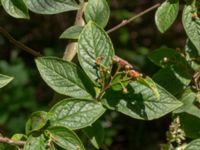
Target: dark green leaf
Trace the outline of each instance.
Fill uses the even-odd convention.
[[[158,30],[162,33],[163,33],[172,25],[176,18],[178,14],[179,8],[179,0],[166,0],[157,10],[155,16],[155,20]]]
[[[27,141],[24,147],[24,150],[48,150],[52,149],[50,147],[52,146],[48,145],[48,138],[47,140],[43,134],[39,135],[37,134],[33,134],[35,135],[31,135],[29,136]]]
[[[20,150],[15,146],[13,146],[9,144],[6,144],[0,143],[0,150]]]
[[[101,65],[106,66],[109,71],[110,67],[110,64],[114,55],[114,52],[111,40],[110,39],[104,30],[99,27],[93,22],[89,22],[85,27],[80,35],[78,43],[78,57],[80,64],[86,73],[90,78],[93,81],[98,85],[98,80],[100,75],[98,67],[96,63],[97,58],[102,58]]]
[[[39,71],[42,77],[47,84],[58,93],[65,95],[72,96],[70,97],[86,98],[91,97],[95,95],[95,91],[94,91],[92,82],[89,79],[81,69],[74,64],[70,62],[62,60],[62,59],[50,57],[42,57],[36,59],[36,63]]]
[[[102,144],[103,144],[104,136],[104,129],[99,121],[97,121],[90,127],[84,128],[83,131],[89,139],[91,143],[92,143],[95,148],[99,149]]]
[[[16,18],[24,18],[29,19],[29,15],[28,10],[26,7],[26,6],[23,1],[24,0],[1,0],[2,5],[6,12],[10,15]]]
[[[32,11],[36,13],[43,14],[55,14],[64,12],[68,11],[77,10],[79,7],[75,0],[24,0],[25,3],[28,8]]]
[[[188,144],[184,150],[199,150],[200,146],[200,139],[197,139],[193,141]]]
[[[74,99],[66,99],[62,101],[53,106],[53,108],[49,111],[50,117],[50,122],[51,126],[63,126],[73,130],[78,129],[80,129],[89,126],[99,118],[105,111],[104,107],[99,103],[92,100]]]
[[[180,102],[173,96],[164,89],[158,85],[156,85],[157,87],[158,92],[160,96],[160,100],[158,100],[156,95],[155,94],[152,90],[152,89],[138,81],[132,81],[127,87],[129,93],[125,94],[121,92],[112,91],[112,90],[108,91],[104,97],[105,105],[106,105],[111,109],[113,109],[131,117],[134,118],[138,119],[151,120],[159,118],[176,109],[182,105],[182,103]]]
[[[126,87],[128,84],[130,80],[130,76],[129,78],[125,73],[120,73],[116,75],[112,81],[111,86],[114,91],[119,91]]]
[[[31,132],[36,131],[41,129],[46,125],[48,120],[48,116],[47,112],[39,111],[38,112],[34,112],[30,117],[26,124],[26,134],[29,134]]]
[[[76,134],[72,131],[64,127],[61,127],[57,126],[55,127],[51,127],[47,129],[47,130],[50,135],[52,141],[61,147],[66,150],[85,150],[85,149],[82,143]]]
[[[84,13],[86,21],[89,22],[90,20],[93,21],[103,28],[104,27],[107,25],[110,15],[110,9],[108,5],[106,0],[89,0],[85,10]]]
[[[154,64],[161,67],[165,67],[171,65],[177,57],[176,56],[180,54],[175,50],[170,48],[160,48],[150,53],[148,57]]]
[[[199,55],[200,53],[200,41],[199,43],[200,39],[200,18],[198,16],[195,18],[193,18],[193,13],[195,12],[194,8],[196,7],[194,6],[193,5],[194,4],[189,5],[185,5],[185,9],[184,7],[182,19],[183,25],[187,34],[189,38],[195,46],[197,48],[198,52]]]
[[[176,65],[174,66],[170,66],[163,69],[162,69],[155,74],[154,73],[153,80],[156,82],[160,85],[162,86],[168,91],[174,95],[178,94],[180,92],[186,88],[189,84],[190,83],[192,78],[192,74],[190,72],[189,68],[181,66],[176,66]]]
[[[79,26],[75,25],[76,26],[73,26],[67,29],[61,34],[60,38],[63,39],[78,39],[78,38],[80,34],[83,29],[83,26]]]
[[[4,87],[6,85],[13,80],[13,77],[11,77],[0,74],[0,88]]]
[[[199,138],[200,136],[200,121],[199,117],[196,117],[187,113],[180,113],[182,114],[177,114],[175,115],[180,117],[181,128],[184,130],[186,137],[193,138]]]

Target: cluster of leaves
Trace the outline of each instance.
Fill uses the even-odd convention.
[[[78,42],[77,53],[80,66],[68,61],[53,57],[40,57],[36,59],[36,64],[41,76],[48,86],[52,88],[57,93],[64,95],[68,97],[54,105],[48,112],[40,111],[32,114],[26,124],[26,135],[20,134],[14,135],[13,140],[26,140],[24,150],[39,149],[56,149],[83,150],[85,149],[81,141],[74,131],[82,130],[97,149],[101,146],[103,134],[96,134],[96,130],[102,131],[102,127],[97,121],[105,112],[108,109],[119,112],[133,118],[145,120],[151,120],[159,118],[175,110],[174,114],[180,116],[181,126],[186,133],[187,137],[197,138],[199,129],[197,122],[199,122],[199,87],[198,82],[199,74],[199,60],[198,60],[200,48],[199,41],[200,37],[199,33],[199,9],[198,0],[187,1],[183,13],[183,21],[184,27],[189,38],[186,47],[183,51],[178,49],[176,50],[169,48],[161,48],[153,52],[149,56],[150,60],[161,68],[153,77],[153,81],[150,77],[144,77],[136,71],[125,61],[115,55],[112,43],[104,28],[108,23],[110,12],[109,7],[106,0],[89,0],[84,11],[85,26],[73,26],[67,29],[61,36],[61,38],[76,40]],[[1,4],[7,13],[16,18],[29,18],[28,10],[41,14],[55,14],[67,11],[79,10],[84,1],[66,0],[1,0]],[[156,13],[155,20],[159,30],[163,33],[170,27],[178,15],[179,0],[166,0],[158,9]],[[0,75],[0,88],[11,82],[12,78],[4,75]],[[198,149],[199,139],[190,143],[186,148],[188,150],[196,146]],[[6,150],[8,145],[0,145]],[[195,81],[191,80],[195,74]],[[169,81],[174,81],[172,85]]]
[[[183,50],[179,49],[163,48],[156,50],[149,55],[150,60],[161,68],[153,77],[153,79],[178,98],[184,105],[174,112],[173,113],[175,117],[180,116],[180,127],[185,133],[185,137],[193,139],[199,138],[199,131],[200,129],[198,125],[199,121],[199,71],[200,67],[199,65],[200,47],[199,43],[200,37],[200,23],[199,25],[200,18],[199,14],[200,6],[200,0],[186,0],[183,11],[182,16],[182,23],[188,37],[188,39],[185,47]],[[172,25],[176,18],[178,14],[179,8],[179,0],[166,0],[158,9],[155,16],[155,21],[158,28],[161,33],[166,32],[168,28]],[[178,144],[180,149],[184,145],[184,149],[188,150],[193,149],[195,150],[198,149],[199,139],[198,139],[188,144],[188,146],[183,144]],[[170,146],[165,149],[175,149],[172,143],[169,143]]]

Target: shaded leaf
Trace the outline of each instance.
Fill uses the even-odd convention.
[[[24,0],[1,0],[1,3],[6,12],[13,17],[18,18],[22,18],[29,19],[29,15],[28,10],[26,6],[23,1]]]
[[[0,88],[4,87],[6,85],[13,80],[13,77],[11,77],[0,74]]]
[[[82,26],[75,25],[67,29],[61,34],[60,38],[63,39],[78,39],[78,38],[80,34],[83,29],[83,26]]]
[[[78,57],[80,64],[81,65],[83,69],[93,82],[97,84],[98,86],[98,79],[100,78],[100,74],[99,69],[96,63],[96,61],[99,57],[100,58],[102,59],[101,64],[102,65],[108,68],[109,71],[110,69],[110,64],[114,55],[114,51],[112,45],[112,43],[105,31],[98,26],[93,22],[89,22],[85,27],[80,35],[78,43]]]
[[[125,94],[121,92],[112,91],[112,90],[108,91],[104,97],[104,103],[110,108],[108,109],[113,109],[120,112],[133,118],[139,119],[150,120],[156,119],[161,117],[176,109],[182,105],[182,103],[180,102],[173,96],[164,89],[158,85],[156,85],[159,93],[160,95],[160,101],[157,100],[157,97],[153,91],[152,93],[152,89],[137,81],[131,81],[127,87],[129,93]]]
[[[162,33],[163,33],[172,25],[176,18],[178,14],[179,6],[179,0],[166,0],[157,10],[155,16],[155,20],[158,30]]]
[[[89,139],[92,144],[95,148],[99,149],[102,144],[103,144],[104,136],[104,129],[99,121],[97,121],[90,127],[84,128],[83,131]]]
[[[61,94],[73,97],[77,97],[81,98],[85,97],[86,98],[91,97],[95,95],[95,91],[94,91],[92,82],[89,79],[81,69],[74,64],[70,62],[57,58],[53,57],[41,57],[36,59],[36,63],[39,71],[42,77],[47,84],[58,93]]]
[[[77,99],[65,99],[53,106],[49,112],[50,116],[50,122],[51,126],[62,126],[73,130],[78,129],[80,129],[89,126],[99,118],[105,111],[104,107],[99,103],[91,100]]]
[[[119,91],[124,89],[122,88],[125,88],[128,84],[130,80],[130,76],[129,78],[126,74],[125,76],[125,73],[120,73],[116,75],[112,81],[111,86],[111,88],[115,91]]]
[[[75,0],[24,0],[25,3],[28,8],[32,11],[36,13],[43,14],[55,14],[64,12],[68,11],[77,10],[79,7]]]
[[[99,25],[99,26],[104,27],[107,25],[110,15],[110,9],[106,0],[89,0],[84,12],[84,15],[87,22],[92,21],[93,21]]]
[[[47,129],[47,130],[50,135],[52,141],[61,147],[66,150],[85,150],[85,149],[82,143],[76,134],[72,131],[64,127],[61,127],[57,126],[55,127],[51,127]]]

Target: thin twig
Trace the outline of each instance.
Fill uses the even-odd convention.
[[[127,20],[124,20],[119,24],[113,27],[107,31],[108,34],[124,26],[128,24],[134,20],[142,16],[155,9],[160,6],[159,2],[158,4],[156,4],[149,8],[134,16]]]
[[[0,26],[0,34],[4,35],[12,44],[21,49],[27,52],[36,57],[40,56],[42,55],[38,52],[28,47],[22,43],[14,39],[4,28]]]
[[[21,147],[23,147],[24,146],[26,142],[24,141],[18,141],[12,140],[8,138],[4,137],[0,137],[0,143],[2,143],[14,145]]]
[[[77,45],[77,41],[73,42],[72,40],[67,46],[64,53],[63,59],[66,60],[70,61],[75,57],[76,53]],[[80,8],[77,12],[75,20],[75,23],[73,24],[80,26],[84,26],[85,24],[83,17],[84,9],[87,3],[85,2],[83,3],[82,4]]]

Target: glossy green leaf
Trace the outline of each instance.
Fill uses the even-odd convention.
[[[195,5],[194,7],[192,3],[191,5],[185,5],[185,7],[183,11],[182,21],[183,23],[184,28],[189,38],[195,46],[197,48],[198,52],[199,55],[200,53],[200,41],[199,43],[200,39],[200,19],[199,17],[193,18],[193,16],[192,16],[195,10],[194,9]]]
[[[85,27],[80,35],[78,43],[78,57],[80,64],[86,73],[90,78],[95,83],[98,85],[98,80],[100,75],[99,71],[98,66],[95,61],[99,58],[101,58],[102,59],[101,64],[102,65],[108,68],[109,71],[110,69],[110,64],[112,61],[113,56],[114,58],[114,52],[111,40],[103,29],[102,29],[93,22],[89,22]]]
[[[24,0],[25,3],[28,8],[32,11],[36,13],[43,14],[55,14],[64,12],[68,11],[77,10],[79,7],[76,1],[74,0]]]
[[[104,27],[107,25],[110,15],[110,9],[106,0],[89,0],[84,12],[84,15],[87,22],[92,21],[93,21],[99,25],[99,26]]]
[[[51,126],[62,126],[73,130],[78,129],[80,129],[89,126],[99,118],[105,111],[104,107],[99,103],[92,100],[74,99],[66,99],[62,101],[53,106],[49,112],[50,116],[50,122]]]
[[[104,129],[99,121],[97,121],[90,127],[84,128],[83,131],[89,139],[92,144],[95,148],[99,149],[102,144],[103,144],[104,136]]]
[[[4,87],[6,85],[13,80],[13,77],[11,77],[0,74],[0,88]]]
[[[28,19],[29,17],[28,9],[27,8],[23,1],[24,0],[1,0],[2,5],[6,12],[10,15],[16,18],[24,18]]]
[[[184,150],[199,150],[200,146],[200,139],[195,139],[197,140],[194,140],[188,144]]]
[[[79,26],[75,25],[67,29],[61,34],[60,38],[63,39],[78,39],[78,38],[80,34],[83,29],[83,26]]]
[[[30,135],[28,138],[28,140],[27,140],[23,150],[50,150],[50,147],[52,146],[48,145],[48,138],[47,140],[43,134],[32,134],[34,135]]]
[[[182,105],[182,103],[180,102],[173,96],[160,86],[156,84],[159,93],[160,95],[160,100],[158,101],[157,97],[153,91],[152,93],[152,89],[138,81],[132,81],[127,87],[129,93],[125,94],[121,92],[112,91],[112,90],[108,91],[104,97],[104,103],[108,108],[113,109],[131,117],[134,118],[138,119],[151,120],[159,118],[167,114],[176,109]]]
[[[41,111],[37,111],[39,112],[35,112],[31,115],[26,124],[26,134],[29,134],[31,132],[36,131],[41,129],[46,125],[48,120],[48,116],[47,112]]]
[[[198,58],[199,56],[197,48],[195,47],[193,43],[189,40],[188,39],[185,47],[185,51],[186,59],[188,62],[188,63],[190,66],[194,71],[198,71],[200,68],[200,60]],[[198,59],[193,59],[196,58]]]
[[[72,97],[85,98],[91,97],[95,95],[92,82],[89,79],[85,74],[79,67],[72,63],[58,58],[52,57],[41,57],[36,59],[36,63],[39,71],[42,77],[47,84],[58,93],[60,94],[67,95]]]
[[[163,33],[172,25],[176,18],[178,14],[179,8],[179,0],[166,0],[157,10],[155,16],[155,20],[158,30],[162,33]]]
[[[153,79],[154,81],[163,87],[168,91],[174,95],[176,95],[177,94],[183,90],[188,86],[192,79],[192,75],[189,68],[188,68],[184,66],[173,65],[175,66],[170,66],[162,69],[160,70],[155,74],[154,73]]]
[[[55,127],[51,127],[47,129],[47,133],[48,132],[50,136],[52,141],[62,148],[66,150],[85,150],[85,149],[82,143],[76,134],[72,131],[64,127],[61,127],[57,126]]]

